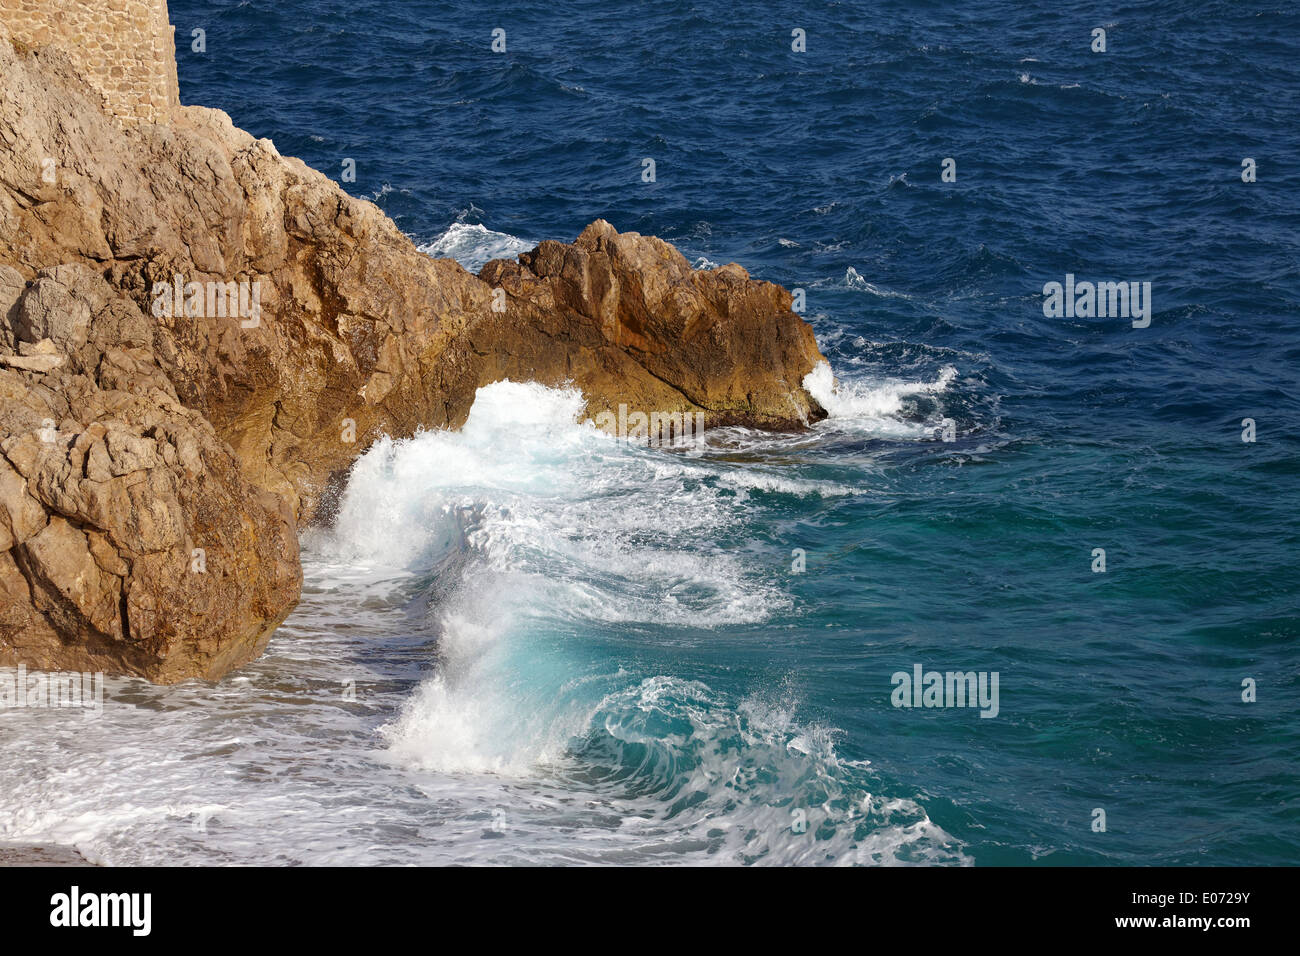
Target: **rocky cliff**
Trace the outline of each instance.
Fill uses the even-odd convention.
[[[197,676],[215,678],[255,656],[298,598],[301,579],[295,534],[300,523],[327,519],[330,492],[374,437],[463,424],[478,387],[505,378],[579,386],[592,416],[623,404],[646,411],[703,413],[708,427],[738,423],[773,429],[801,428],[825,414],[799,383],[821,358],[809,326],[791,311],[791,295],[733,265],[696,272],[671,245],[596,221],[571,244],[547,241],[514,262],[492,261],[475,277],[452,261],[429,259],[372,204],[351,198],[322,175],[234,127],[225,113],[198,107],[175,108],[166,124],[114,122],[63,53],[12,44],[0,26],[0,584],[0,665],[131,673],[166,682]]]

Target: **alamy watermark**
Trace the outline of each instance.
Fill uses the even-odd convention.
[[[14,708],[78,708],[83,710],[85,719],[95,719],[102,715],[104,707],[104,673],[52,672],[39,672],[29,675],[25,665],[19,665],[17,669],[0,671],[0,710]]]
[[[185,282],[183,276],[176,274],[171,282],[156,282],[152,290],[152,313],[157,318],[214,318],[239,317],[242,329],[255,328],[260,325],[261,309],[261,281],[242,280],[235,282]]]
[[[891,694],[891,702],[895,708],[948,708],[979,707],[981,718],[995,718],[999,712],[999,672],[955,672],[923,671],[922,664],[916,663],[911,673],[899,670],[892,675],[891,682],[896,687]]]
[[[1043,285],[1043,315],[1048,318],[1130,318],[1133,328],[1148,328],[1151,322],[1151,282],[1076,281],[1073,273],[1066,275],[1065,282],[1049,281]]]
[[[596,426],[622,440],[643,445],[660,446],[690,441],[702,437],[705,430],[705,412],[694,413],[629,410],[629,406],[624,403],[619,405],[617,414],[607,409],[593,417]]]
[[[51,926],[57,928],[128,928],[135,937],[150,936],[151,929],[152,893],[84,893],[74,884],[67,893],[56,893],[50,898],[51,911],[49,921]]]

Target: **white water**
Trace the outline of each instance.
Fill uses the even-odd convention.
[[[900,438],[917,438],[932,437],[943,421],[940,416],[918,421],[903,416],[908,398],[920,395],[939,395],[948,389],[956,378],[956,369],[950,366],[944,368],[933,382],[884,380],[837,383],[829,364],[821,363],[802,381],[804,387],[828,412],[834,425],[862,430],[879,437]]]
[[[0,710],[0,841],[74,845],[93,862],[106,863],[815,863],[968,862],[960,850],[908,795],[882,793],[869,766],[839,757],[835,730],[801,718],[799,695],[787,688],[735,685],[724,667],[706,681],[681,676],[678,657],[738,630],[759,635],[797,610],[751,536],[755,504],[871,493],[864,484],[791,477],[780,468],[695,447],[672,452],[634,447],[576,422],[583,400],[577,393],[505,381],[480,390],[465,428],[376,444],[355,464],[334,528],[304,536],[305,597],[261,659],[216,686],[195,682],[165,689],[136,680],[109,680],[105,714],[94,722],[62,710]],[[931,430],[907,415],[910,396],[940,394],[953,379],[947,370],[934,382],[835,383],[828,365],[813,371],[806,384],[832,415],[820,428],[889,437],[926,438]],[[455,225],[428,249],[474,268],[495,255],[516,254],[529,244],[478,226]],[[740,429],[714,438],[727,451],[765,446]],[[807,833],[792,830],[792,810],[807,813]]]
[[[487,261],[498,258],[513,259],[520,253],[531,250],[536,245],[506,233],[492,231],[481,225],[456,222],[450,225],[446,231],[429,243],[417,247],[420,251],[437,258],[454,258],[469,272],[477,273]]]
[[[882,862],[965,859],[913,800],[868,792],[869,771],[840,762],[831,730],[799,720],[797,694],[726,690],[674,675],[671,642],[693,643],[719,628],[763,624],[790,610],[790,598],[735,537],[750,490],[796,496],[825,493],[814,480],[783,488],[760,468],[631,446],[574,421],[582,402],[577,394],[507,381],[481,390],[465,429],[379,443],[357,462],[334,529],[306,537],[308,594],[262,660],[220,684],[161,688],[130,680],[111,681],[105,714],[96,722],[58,711],[0,711],[0,841],[73,844],[95,862],[437,863],[442,862]],[[805,808],[817,840],[791,830],[791,808]]]

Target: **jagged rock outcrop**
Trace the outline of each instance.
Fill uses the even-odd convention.
[[[737,265],[695,272],[671,245],[594,222],[571,244],[547,241],[515,262],[491,261],[476,278],[452,261],[427,258],[374,205],[349,197],[327,178],[233,126],[224,112],[180,107],[167,125],[113,123],[58,50],[18,51],[0,29],[0,388],[5,398],[0,434],[0,664],[113,670],[168,681],[196,675],[214,677],[255,655],[298,597],[297,525],[316,518],[353,459],[376,437],[464,423],[477,388],[506,377],[581,387],[591,415],[623,404],[646,411],[704,412],[708,423],[797,429],[825,414],[799,384],[822,356],[783,288],[752,279]],[[195,549],[204,549],[207,572],[189,571]]]
[[[745,269],[733,263],[710,271],[693,271],[680,251],[658,238],[619,232],[600,219],[586,228],[573,245],[547,240],[515,262],[494,259],[480,271],[481,280],[507,291],[507,310],[481,318],[463,337],[468,347],[484,355],[478,367],[480,381],[524,376],[555,384],[569,379],[582,389],[591,415],[622,403],[644,410],[704,412],[710,427],[739,424],[775,429],[800,428],[825,414],[801,387],[802,379],[821,358],[811,328],[791,310],[791,294],[777,285],[751,280]]]
[[[286,501],[244,479],[238,459],[199,412],[185,407],[148,349],[150,321],[127,299],[119,298],[102,278],[81,263],[42,270],[12,304],[0,296],[0,306],[15,317],[18,353],[0,355],[0,660],[45,669],[71,669],[140,674],[162,683],[190,676],[216,677],[260,654],[271,633],[295,603],[302,583],[295,526]],[[14,269],[0,266],[0,288],[12,293]]]

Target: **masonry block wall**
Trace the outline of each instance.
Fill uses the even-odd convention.
[[[0,0],[0,19],[16,41],[34,49],[51,45],[64,51],[91,86],[102,94],[108,110],[125,123],[167,122],[171,110],[180,104],[173,29],[169,22],[166,0]]]

